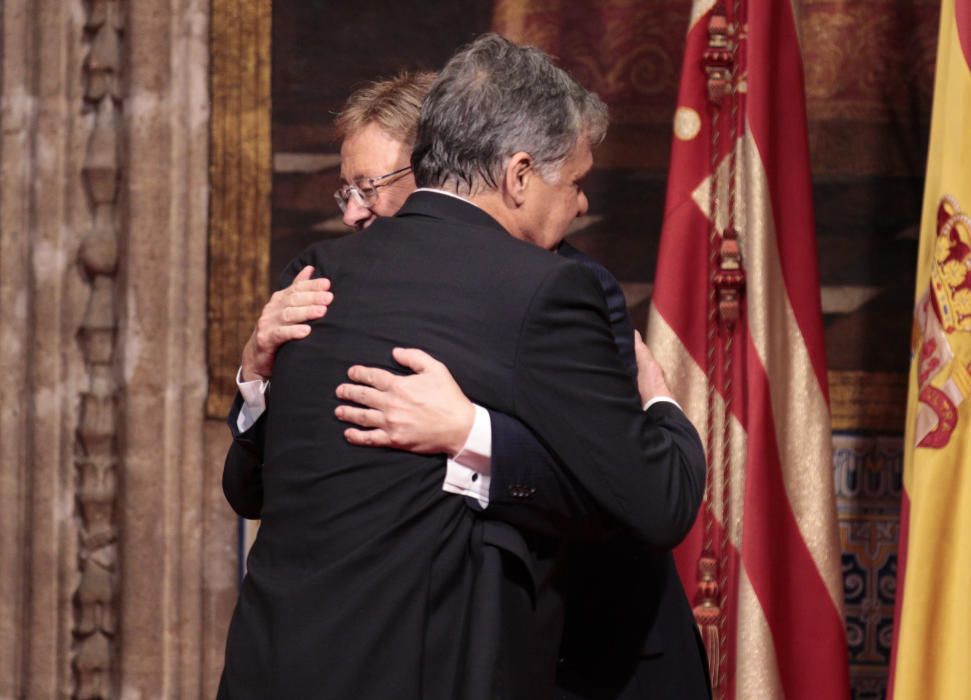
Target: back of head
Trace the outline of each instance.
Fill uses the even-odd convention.
[[[338,138],[342,139],[370,124],[376,124],[387,134],[397,140],[409,145],[415,142],[417,125],[423,101],[436,78],[436,74],[431,72],[402,72],[393,78],[369,83],[353,92],[336,118],[335,123]]]
[[[595,94],[586,90],[564,71],[554,65],[550,57],[536,48],[519,46],[495,34],[486,34],[458,52],[446,65],[428,94],[422,108],[412,160],[413,171],[419,187],[443,187],[471,196],[483,190],[498,188],[505,162],[516,152],[528,152],[545,179],[552,178],[583,137],[593,146],[603,140],[607,126],[607,108]]]

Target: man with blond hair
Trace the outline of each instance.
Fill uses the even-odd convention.
[[[403,72],[394,78],[369,84],[353,93],[335,120],[336,136],[341,139],[340,188],[334,195],[341,210],[343,223],[355,230],[363,230],[373,223],[378,216],[393,216],[416,187],[411,173],[410,158],[422,102],[435,79],[435,74],[428,72]],[[291,286],[274,294],[244,348],[239,379],[244,382],[261,381],[270,376],[275,350],[285,342],[303,337],[311,330],[303,322],[322,316],[332,297],[326,280],[310,280],[307,270],[302,272]],[[244,386],[242,396],[254,404],[262,403],[264,385]],[[241,407],[246,414],[246,405],[240,401],[234,409],[234,415]]]
[[[400,73],[395,78],[370,84],[356,91],[335,120],[336,134],[341,141],[341,190],[334,194],[343,213],[343,222],[354,229],[361,230],[371,224],[377,216],[390,216],[396,213],[416,187],[410,165],[411,149],[415,140],[418,118],[423,100],[435,79],[434,72]]]

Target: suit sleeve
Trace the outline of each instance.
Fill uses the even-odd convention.
[[[602,512],[577,483],[564,472],[551,452],[527,426],[517,419],[502,413],[490,411],[492,430],[492,472],[487,517],[501,520],[525,531],[546,536],[560,536],[565,532],[574,537],[585,538],[598,537],[610,531],[609,524],[604,521]],[[632,377],[636,379],[637,370],[633,344],[633,330],[622,289],[611,273],[599,263],[565,246],[566,257],[591,270],[602,288],[614,341],[623,364]]]
[[[236,513],[242,517],[249,519],[259,519],[262,507],[263,495],[262,470],[264,439],[265,416],[261,416],[251,428],[243,433],[239,432],[237,425],[237,417],[241,409],[243,400],[238,391],[227,418],[227,423],[233,436],[224,464],[222,483],[225,498]]]
[[[262,510],[263,498],[262,468],[264,449],[266,415],[265,411],[251,428],[241,433],[238,429],[238,417],[244,401],[238,391],[227,418],[227,423],[234,437],[225,460],[222,481],[224,495],[235,512],[242,517],[249,519],[258,519]],[[297,274],[308,262],[303,253],[291,262],[282,274],[278,288],[282,289],[290,285]]]
[[[615,343],[624,365],[632,377],[636,380],[637,370],[633,339],[633,326],[627,311],[626,299],[620,286],[615,277],[600,263],[580,253],[567,244],[563,244],[565,251],[569,251],[569,255],[565,256],[592,272],[602,289],[607,307],[608,316]]]
[[[260,519],[263,502],[262,459],[247,451],[234,441],[229,448],[224,466],[222,485],[225,497],[233,509],[239,516],[249,519]]]
[[[515,412],[549,448],[569,479],[574,480],[596,505],[649,546],[665,549],[678,544],[691,528],[703,495],[705,474],[704,451],[696,431],[684,414],[673,405],[659,404],[643,412],[637,391],[620,356],[611,330],[601,288],[590,272],[575,265],[559,265],[550,272],[531,301],[519,340],[515,368]]]
[[[503,521],[523,531],[550,537],[558,537],[566,533],[574,537],[594,537],[606,531],[607,526],[600,508],[571,476],[564,471],[549,448],[524,424],[517,418],[490,410],[492,429],[492,462],[489,504],[482,514],[487,518]]]

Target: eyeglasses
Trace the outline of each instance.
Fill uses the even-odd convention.
[[[371,178],[361,178],[351,185],[342,186],[332,195],[343,213],[346,209],[349,201],[352,197],[359,206],[370,209],[375,203],[378,193],[378,188],[392,184],[390,180],[411,170],[410,165],[380,176]]]

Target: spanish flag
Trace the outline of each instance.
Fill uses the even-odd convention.
[[[675,393],[706,441],[709,467],[705,505],[694,530],[676,552],[677,564],[705,641],[716,698],[837,700],[849,696],[847,645],[842,612],[843,589],[832,468],[832,448],[801,56],[793,3],[768,0],[694,1],[688,30],[677,106],[664,221],[648,327],[648,341]]]
[[[933,698],[971,698],[968,674],[971,663],[971,0],[942,0],[931,133],[920,234],[905,437],[904,480],[898,562],[898,583],[890,691],[897,700]]]

